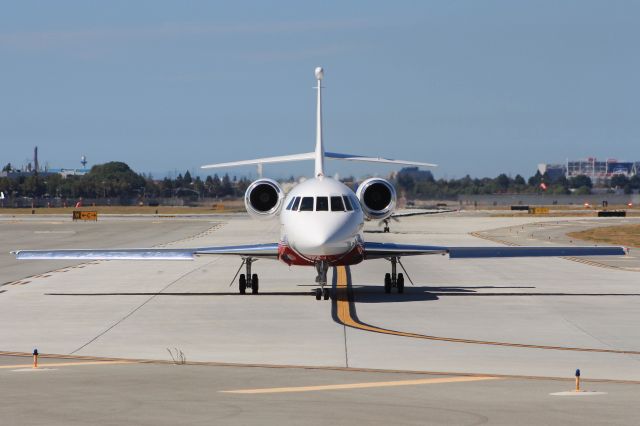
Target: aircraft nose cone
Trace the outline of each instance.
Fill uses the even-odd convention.
[[[332,255],[344,253],[349,247],[349,235],[345,235],[345,230],[341,223],[328,225],[327,224],[311,228],[297,229],[293,240],[295,247],[300,253],[310,255]]]
[[[315,249],[320,248],[332,242],[335,237],[335,233],[328,232],[324,230],[319,230],[310,230],[300,237],[296,238],[297,245],[306,249]]]

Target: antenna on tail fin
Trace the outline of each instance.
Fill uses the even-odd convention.
[[[322,88],[321,83],[324,76],[324,71],[322,67],[317,67],[315,70],[315,75],[317,82],[317,117],[316,136],[315,159],[315,177],[324,176],[324,150],[322,134],[322,114],[321,91]]]

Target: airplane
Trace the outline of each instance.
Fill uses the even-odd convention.
[[[316,300],[330,299],[330,290],[326,287],[328,269],[333,266],[358,264],[366,260],[385,259],[391,262],[391,271],[384,275],[384,291],[389,294],[394,287],[399,294],[404,292],[404,276],[396,270],[402,256],[447,254],[451,259],[531,257],[546,256],[590,256],[625,255],[625,248],[612,246],[574,247],[527,247],[523,246],[457,247],[408,244],[365,241],[363,229],[365,219],[381,221],[392,216],[396,205],[396,192],[392,184],[384,179],[376,177],[367,179],[361,183],[355,192],[338,180],[325,175],[325,159],[408,165],[431,168],[434,164],[369,156],[346,154],[325,151],[322,132],[322,85],[324,70],[319,66],[315,71],[317,96],[316,113],[316,138],[315,151],[306,153],[224,163],[204,165],[203,169],[307,160],[314,160],[314,176],[293,187],[287,195],[275,180],[262,178],[252,182],[245,192],[244,201],[248,214],[257,219],[280,218],[281,236],[279,241],[268,243],[228,246],[184,248],[17,250],[13,252],[18,260],[53,259],[78,260],[193,260],[196,256],[219,255],[235,255],[241,257],[245,272],[238,277],[239,294],[245,294],[249,288],[254,295],[259,292],[259,276],[251,271],[253,262],[259,259],[275,259],[288,265],[315,267],[317,274],[316,281],[319,286],[314,292]]]
[[[400,218],[404,218],[413,216],[437,214],[454,212],[457,210],[449,209],[430,209],[424,210],[420,209],[416,209],[415,211],[408,210],[401,212],[395,212],[390,216],[386,218],[379,221],[377,226],[383,226],[383,233],[390,233],[390,224],[392,220],[396,222],[400,222]]]

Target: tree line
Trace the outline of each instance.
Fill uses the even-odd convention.
[[[505,174],[501,174],[494,178],[473,178],[468,175],[459,179],[435,179],[430,171],[423,171],[416,168],[405,168],[396,174],[395,182],[398,188],[407,198],[428,199],[438,198],[449,199],[462,195],[522,194],[540,194],[545,193],[558,195],[563,194],[571,194],[582,195],[591,193],[594,185],[590,177],[585,175],[580,175],[568,179],[563,175],[553,178],[546,174],[537,173],[526,180],[519,174],[512,178]],[[604,183],[603,187],[612,190],[621,189],[628,194],[640,189],[640,176],[636,175],[630,178],[623,175],[616,175]]]
[[[172,179],[167,177],[161,180],[154,180],[151,175],[139,174],[132,170],[125,162],[110,162],[93,166],[87,174],[79,176],[71,175],[64,177],[58,173],[33,174],[12,179],[7,177],[0,178],[0,190],[8,197],[61,198],[65,199],[90,198],[116,198],[120,199],[131,198],[170,198],[174,197],[195,199],[204,197],[217,198],[242,196],[251,182],[245,177],[238,179],[227,174],[221,176],[208,176],[203,180],[197,175],[194,179],[188,171]]]
[[[226,174],[219,178],[218,174],[201,179],[198,175],[194,179],[189,171],[172,178],[166,177],[160,180],[154,180],[151,175],[138,174],[124,162],[110,162],[93,166],[87,174],[80,176],[69,175],[65,178],[59,174],[34,174],[13,179],[5,177],[0,178],[0,190],[8,197],[20,197],[76,199],[82,197],[86,198],[141,199],[166,198],[186,198],[190,199],[209,198],[242,197],[251,182],[246,177],[236,178]],[[511,193],[536,194],[546,193],[553,194],[589,194],[594,186],[590,178],[582,175],[568,179],[564,176],[552,178],[546,174],[537,173],[526,180],[520,175],[511,177],[503,173],[494,178],[472,178],[468,175],[459,179],[435,179],[432,173],[414,168],[404,168],[395,175],[394,181],[399,191],[407,198],[424,199],[445,198],[450,199],[462,195],[504,194]],[[604,184],[606,189],[622,189],[626,194],[640,189],[640,176],[627,177],[622,175],[616,175]]]

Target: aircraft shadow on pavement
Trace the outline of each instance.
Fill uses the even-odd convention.
[[[236,296],[240,297],[271,296],[303,296],[308,297],[314,293],[310,292],[260,292],[257,294],[252,294],[249,290],[246,294],[239,294],[239,292],[156,292],[121,292],[99,293],[44,293],[48,296],[175,296],[179,297],[188,296]]]
[[[451,286],[443,287],[421,286],[411,286],[405,284],[404,293],[399,294],[394,288],[390,294],[385,293],[382,285],[352,285],[352,289],[356,303],[391,303],[402,302],[425,301],[439,300],[439,296],[448,296],[481,295],[476,290],[487,289],[531,289],[536,287],[526,286],[481,286],[461,287]],[[523,293],[524,296],[529,293]]]
[[[355,303],[389,303],[439,300],[438,296],[428,291],[429,287],[405,287],[403,294],[397,293],[396,289],[392,289],[392,293],[385,293],[383,286],[378,285],[374,286],[364,285],[353,285],[352,289]]]

